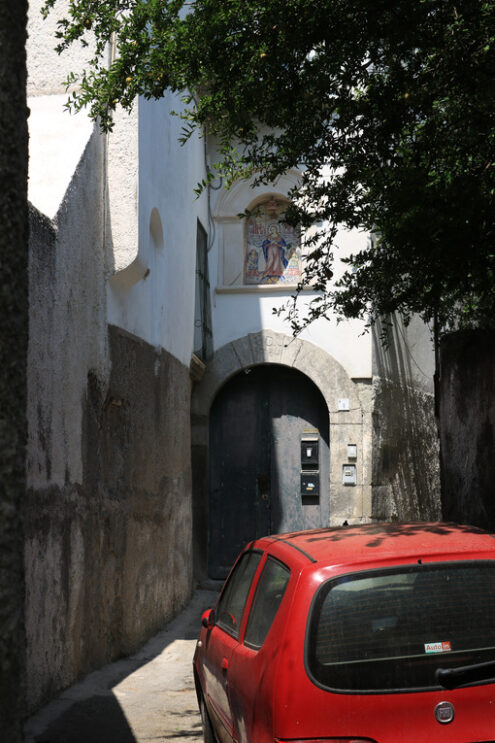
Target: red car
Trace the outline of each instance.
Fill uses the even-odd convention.
[[[271,743],[282,741],[313,743],[495,743],[495,538],[476,528],[439,523],[393,523],[333,528],[267,537],[251,542],[236,560],[215,608],[205,613],[194,659],[194,672],[206,743]]]

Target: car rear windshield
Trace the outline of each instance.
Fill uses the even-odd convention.
[[[308,673],[317,684],[336,691],[369,692],[439,688],[434,674],[438,668],[450,668],[495,660],[495,563],[473,561],[468,563],[446,563],[382,571],[369,571],[345,576],[324,583],[313,601],[306,639],[306,662]]]

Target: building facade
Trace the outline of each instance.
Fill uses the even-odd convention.
[[[156,102],[138,101],[132,115],[118,114],[114,133],[104,136],[82,113],[71,117],[64,109],[63,79],[68,70],[82,68],[85,50],[73,50],[60,59],[52,50],[55,17],[41,22],[38,1],[31,3],[28,53],[30,109],[30,332],[28,370],[28,495],[26,509],[26,619],[29,706],[32,710],[86,672],[136,648],[186,605],[195,578],[223,578],[241,544],[258,534],[375,519],[439,516],[436,438],[433,413],[433,356],[427,328],[415,321],[408,327],[392,322],[385,347],[379,329],[366,333],[364,323],[319,319],[295,338],[281,308],[294,291],[304,263],[304,238],[283,222],[283,210],[298,173],[291,172],[267,188],[239,182],[228,191],[216,182],[196,200],[193,190],[216,157],[214,146],[197,135],[184,147],[179,146],[180,120],[170,114],[181,102],[172,96]],[[343,255],[360,248],[367,235],[342,231],[338,239]],[[302,308],[312,297],[311,289],[300,296]],[[248,208],[249,219],[238,218]]]

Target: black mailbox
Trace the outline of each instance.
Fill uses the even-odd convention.
[[[319,444],[317,439],[301,439],[301,469],[308,469],[315,470],[319,469],[318,464],[319,458],[318,456]]]
[[[304,498],[304,496],[319,496],[319,472],[301,472],[301,494]]]

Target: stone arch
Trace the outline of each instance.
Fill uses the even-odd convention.
[[[277,178],[274,182],[269,185],[262,184],[257,186],[253,186],[253,182],[240,180],[235,183],[228,189],[223,189],[220,193],[215,206],[214,213],[214,218],[220,220],[233,218],[238,219],[237,215],[244,212],[245,208],[252,208],[253,205],[263,199],[271,196],[287,198],[288,192],[298,184],[300,178],[300,174],[297,170],[293,169]]]
[[[220,388],[231,377],[244,369],[261,364],[279,364],[292,367],[309,377],[319,389],[325,400],[330,413],[337,413],[347,423],[361,423],[361,406],[354,384],[342,366],[331,356],[322,349],[307,341],[269,330],[262,330],[226,344],[217,351],[205,371],[201,384],[195,388],[192,401],[193,414],[201,418],[207,416],[214,398]],[[349,399],[349,411],[338,411],[338,400],[344,398]]]
[[[344,519],[350,522],[370,518],[364,507],[363,440],[363,413],[356,387],[340,363],[322,349],[307,341],[270,330],[263,330],[232,341],[220,348],[208,364],[201,382],[195,387],[192,397],[192,449],[194,480],[193,485],[193,509],[195,544],[195,568],[198,578],[204,578],[208,545],[208,450],[209,412],[214,399],[221,387],[232,377],[245,369],[262,364],[277,364],[291,367],[301,372],[313,382],[322,394],[329,412],[330,436],[330,473],[329,490],[331,523],[341,523]],[[347,447],[349,443],[357,444],[358,454],[355,462],[358,474],[358,484],[351,488],[342,484],[342,467],[347,461]],[[349,410],[339,410],[339,399],[348,401]]]

